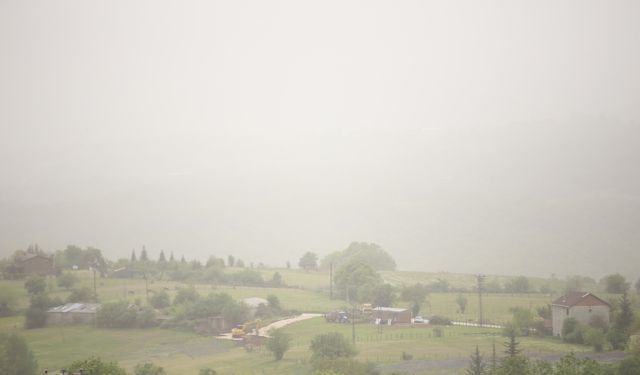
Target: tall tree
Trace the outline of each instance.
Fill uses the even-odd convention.
[[[307,252],[300,258],[299,263],[299,267],[305,270],[309,270],[316,269],[318,268],[317,260],[318,262],[318,257],[315,253],[311,252]]]
[[[158,262],[162,262],[162,263],[166,262],[166,260],[165,255],[163,250],[161,250],[159,257]]]
[[[170,253],[170,256],[169,261],[173,263],[174,261],[175,263],[175,260],[174,255],[172,250]]]
[[[634,316],[631,304],[626,292],[621,296],[619,311],[615,312],[613,324],[609,333],[609,341],[614,349],[624,349],[630,335],[631,328],[634,322]]]
[[[13,333],[9,335],[0,334],[0,372],[4,375],[36,375],[38,366],[36,359],[24,340],[20,337]]]
[[[484,361],[479,351],[478,345],[475,351],[471,356],[469,368],[465,371],[469,375],[485,375],[485,366]]]
[[[143,245],[140,257],[140,261],[147,261],[149,260],[147,252],[146,247]]]
[[[235,259],[233,255],[228,255],[227,262],[227,266],[230,267],[234,267],[235,265]]]
[[[136,252],[135,254],[135,249],[132,250],[131,258],[131,262],[135,262],[137,261]]]
[[[629,283],[627,283],[626,279],[621,274],[617,273],[615,274],[611,274],[606,276],[601,280],[601,284],[603,284],[605,289],[607,293],[612,293],[619,294],[623,293],[627,291],[629,287]]]

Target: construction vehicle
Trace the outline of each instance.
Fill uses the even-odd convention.
[[[262,323],[260,319],[256,319],[245,323],[236,327],[231,330],[232,338],[241,339],[245,337],[246,335],[253,334],[257,336]]]
[[[350,321],[349,315],[347,312],[343,311],[334,311],[327,313],[324,315],[326,322],[335,323],[349,323]]]

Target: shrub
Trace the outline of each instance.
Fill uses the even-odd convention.
[[[0,373],[4,375],[35,375],[38,367],[36,359],[24,340],[20,337],[14,334],[7,335],[3,334],[0,334]]]
[[[90,302],[95,301],[95,297],[93,291],[88,288],[81,288],[72,290],[71,294],[67,297],[66,302],[70,303],[75,302]]]
[[[282,359],[284,354],[289,348],[291,340],[291,337],[282,330],[276,330],[271,332],[271,336],[268,340],[266,346],[267,350],[273,353],[275,361],[278,361]]]
[[[145,364],[140,364],[136,365],[134,372],[135,375],[166,375],[166,373],[164,369],[151,363],[143,363]]]
[[[161,309],[170,306],[170,296],[164,291],[159,292],[155,293],[150,297],[149,302],[154,308]]]
[[[429,323],[433,325],[451,325],[452,323],[450,319],[442,316],[434,315],[429,319]]]
[[[57,277],[57,285],[67,290],[71,289],[78,281],[78,279],[74,274],[67,272]]]
[[[198,375],[217,375],[217,373],[216,371],[212,369],[207,367],[208,368],[204,368],[200,369]]]
[[[84,360],[79,360],[72,363],[68,368],[68,372],[75,373],[79,370],[83,369],[85,373],[91,374],[110,375],[127,375],[125,370],[118,366],[117,362],[106,362],[102,360],[98,357],[91,357]]]
[[[351,342],[347,341],[345,337],[341,334],[336,332],[329,332],[331,333],[322,334],[315,336],[311,342],[310,348],[312,352],[311,360],[316,361],[328,359],[331,360],[339,358],[349,358],[356,355],[357,351]]]
[[[24,286],[28,293],[33,295],[42,294],[46,291],[46,282],[44,278],[39,276],[31,276],[25,282]]]
[[[124,301],[120,302],[116,302],[104,304],[101,307],[98,311],[96,317],[96,322],[97,326],[105,328],[130,328],[134,326],[136,322],[136,314],[135,310],[129,308],[129,304]]]
[[[174,305],[188,303],[194,303],[198,301],[200,297],[194,287],[190,287],[188,288],[180,288],[177,293],[174,299],[173,303]]]

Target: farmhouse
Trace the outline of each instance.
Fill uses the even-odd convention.
[[[33,254],[17,260],[16,263],[16,269],[17,273],[24,274],[50,275],[54,274],[53,260],[49,257],[43,255],[37,254]]]
[[[610,314],[610,305],[605,301],[597,297],[591,293],[579,292],[570,292],[555,300],[551,305],[552,323],[552,331],[554,336],[560,336],[565,319],[572,318],[583,324],[589,324],[595,317],[599,317],[608,323]]]
[[[94,324],[97,311],[101,304],[87,303],[68,303],[66,304],[52,308],[47,311],[46,325],[78,324]]]
[[[383,307],[377,307],[372,310],[372,316],[371,314],[372,321],[376,324],[387,324],[389,325],[399,323],[411,323],[412,316],[412,312],[408,309],[403,308]]]

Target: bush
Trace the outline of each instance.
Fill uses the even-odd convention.
[[[177,293],[174,299],[173,304],[175,305],[189,303],[194,303],[198,301],[200,297],[194,287],[190,287],[188,288],[180,288]]]
[[[164,291],[159,292],[155,293],[150,297],[149,302],[154,308],[161,309],[170,306],[170,296]]]
[[[77,302],[91,302],[95,301],[95,297],[93,291],[88,288],[81,288],[72,290],[71,294],[67,297],[66,302],[70,303]]]
[[[69,366],[67,370],[71,373],[75,373],[82,369],[84,370],[84,373],[92,374],[109,375],[127,375],[125,370],[118,366],[117,362],[107,362],[103,361],[98,357],[91,357],[84,360],[79,360],[74,362]]]
[[[442,327],[436,327],[433,329],[434,337],[443,337],[444,333],[444,331]]]
[[[124,301],[120,302],[116,302],[104,304],[101,307],[98,311],[96,317],[96,323],[98,327],[109,328],[130,328],[134,326],[136,322],[136,311],[129,308],[129,304]]]
[[[310,348],[312,352],[311,361],[332,360],[339,358],[349,358],[356,355],[357,351],[351,342],[347,341],[345,337],[342,334],[335,332],[323,334],[315,336],[311,342]]]
[[[46,282],[44,278],[39,276],[31,276],[25,282],[24,286],[28,293],[33,295],[42,294],[46,291]]]
[[[433,325],[451,325],[452,323],[450,319],[448,318],[436,315],[434,315],[429,319],[429,323]]]
[[[30,304],[29,308],[25,312],[25,328],[30,329],[43,327],[46,322],[46,311],[52,307],[60,304],[57,299],[52,299],[47,296],[43,294],[39,294],[31,296]]]
[[[149,328],[153,327],[157,325],[157,319],[155,310],[151,307],[145,306],[136,313],[136,326],[140,328]]]
[[[315,361],[313,368],[317,370],[316,374],[333,375],[335,374],[340,375],[376,375],[381,374],[376,369],[375,364],[368,362],[365,363],[359,362],[349,358],[339,358],[331,360],[327,359]]]
[[[17,295],[11,289],[5,288],[0,288],[0,317],[4,317],[9,316],[15,314],[15,310],[17,299]]]
[[[279,329],[271,332],[271,336],[266,343],[266,349],[273,353],[275,361],[278,361],[282,359],[284,354],[289,348],[291,340],[291,337],[283,331]]]
[[[14,334],[7,335],[3,334],[0,334],[0,374],[7,375],[35,375],[38,367],[36,359],[24,340],[20,337]]]
[[[582,332],[583,339],[585,344],[592,346],[596,352],[602,352],[604,348],[604,344],[606,343],[606,336],[603,330],[596,328],[588,327]]]
[[[140,364],[136,365],[134,372],[135,375],[166,375],[166,373],[164,369],[151,363],[143,363],[145,364]]]
[[[208,368],[204,368],[200,369],[198,375],[217,375],[217,373],[216,371],[212,369],[207,367]]]
[[[74,274],[67,272],[57,277],[57,282],[58,286],[63,288],[67,290],[71,289],[78,281],[78,279]]]

